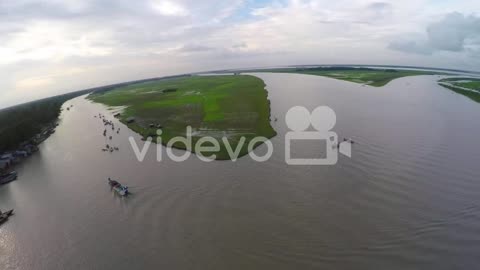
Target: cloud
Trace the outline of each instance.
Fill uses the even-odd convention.
[[[50,85],[54,83],[53,79],[49,77],[41,77],[39,78],[30,78],[19,80],[16,84],[16,88],[21,89],[37,89],[40,87],[44,87]]]
[[[393,5],[389,3],[385,2],[374,2],[367,5],[367,9],[371,16],[375,18],[384,18],[391,15],[393,12]]]
[[[411,53],[423,54],[428,55],[432,54],[433,51],[431,47],[426,43],[421,41],[407,40],[400,40],[396,41],[392,41],[389,45],[388,48],[404,52]]]
[[[472,15],[468,16],[456,12],[448,14],[442,21],[430,25],[427,29],[429,45],[438,50],[453,51],[457,52],[459,51],[463,51],[470,42],[478,42],[478,38],[480,38],[480,17]]]
[[[115,82],[212,69],[298,64],[338,63],[422,65],[472,69],[480,69],[480,38],[478,34],[478,15],[464,15],[480,9],[480,2],[472,0],[446,1],[417,0],[242,0],[61,0],[17,0],[0,2],[0,96],[1,104],[13,103],[46,93],[55,94]],[[65,73],[60,71],[82,69],[81,73]],[[22,95],[30,91],[32,95],[14,98],[15,94]],[[458,13],[448,14],[456,9]]]
[[[390,3],[384,2],[374,2],[369,4],[368,3],[368,8],[375,10],[377,10],[381,12],[385,10],[391,10],[392,6]]]
[[[243,42],[239,42],[241,43],[234,44],[232,47],[232,48],[237,49],[248,48],[248,47],[247,43]]]
[[[105,33],[100,30],[90,29],[85,29],[74,27],[60,23],[44,22],[40,21],[26,26],[24,30],[14,33],[10,33],[10,38],[0,46],[0,63],[7,64],[24,60],[32,60],[39,61],[44,60],[59,61],[67,57],[77,56],[84,57],[103,56],[111,53],[112,48],[108,46],[95,45],[93,42],[101,37],[106,37]],[[79,31],[83,33],[81,35],[75,34]]]
[[[214,48],[206,46],[195,44],[187,44],[178,49],[178,51],[183,52],[201,52],[210,51],[214,50]]]
[[[186,8],[179,4],[174,2],[168,1],[152,1],[152,6],[156,11],[162,15],[169,16],[185,16],[189,15],[189,11]]]
[[[426,27],[425,35],[416,34],[417,38],[403,38],[393,41],[389,44],[389,48],[409,53],[430,54],[440,51],[458,52],[462,52],[466,51],[471,52],[475,52],[480,47],[480,17],[473,15],[467,16],[457,12],[454,12],[446,15],[442,20],[432,23]]]

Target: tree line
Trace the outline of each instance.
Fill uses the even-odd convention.
[[[90,90],[85,90],[52,97],[15,106],[0,110],[0,152],[16,149],[22,142],[29,140],[37,134],[41,132],[43,127],[54,122],[59,116],[62,104],[66,101],[73,98],[90,92]]]
[[[37,134],[39,134],[46,125],[51,124],[57,119],[60,113],[63,103],[73,98],[86,94],[94,92],[100,94],[122,86],[126,86],[132,84],[158,80],[161,79],[172,79],[191,75],[187,74],[179,75],[153,78],[126,82],[93,88],[56,96],[35,101],[15,106],[0,110],[0,153],[6,151],[15,149],[22,143],[32,138]]]

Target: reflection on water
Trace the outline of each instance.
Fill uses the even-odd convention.
[[[40,151],[18,166],[19,180],[0,187],[0,208],[15,208],[17,214],[0,227],[0,269],[11,269],[202,269],[473,269],[477,267],[480,226],[480,172],[478,168],[480,124],[467,120],[480,114],[480,106],[464,97],[437,86],[434,77],[426,76],[399,79],[382,88],[375,88],[314,76],[282,74],[256,74],[266,82],[272,104],[272,115],[280,120],[272,123],[279,135],[272,139],[275,155],[266,163],[255,163],[248,156],[236,162],[202,162],[193,157],[181,164],[165,159],[158,163],[153,146],[142,164],[137,161],[127,139],[133,135],[141,146],[140,138],[114,119],[115,125],[122,128],[120,134],[113,134],[112,141],[102,135],[104,126],[96,116],[100,112],[112,119],[111,113],[98,104],[92,104],[81,97],[68,102],[75,105],[70,111],[64,111],[58,131],[40,146]],[[284,135],[288,130],[283,120],[288,109],[297,104],[311,109],[321,105],[331,106],[338,115],[335,130],[341,138],[351,136],[355,141],[352,160],[341,156],[337,166],[286,166],[284,159]],[[110,176],[131,187],[132,196],[124,199],[115,195],[105,181]],[[315,142],[311,146],[292,150],[295,156],[312,156]],[[106,143],[120,147],[120,151],[112,153],[101,152]]]

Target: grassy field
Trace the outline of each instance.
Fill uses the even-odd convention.
[[[200,76],[186,77],[135,84],[122,87],[103,93],[95,93],[89,96],[91,100],[111,106],[126,106],[119,119],[133,130],[145,137],[151,136],[155,138],[158,124],[162,126],[161,143],[165,144],[172,138],[178,136],[186,137],[186,126],[191,126],[193,130],[192,141],[194,145],[202,136],[211,136],[221,141],[222,136],[227,138],[234,151],[239,144],[240,138],[245,136],[246,140],[240,151],[240,156],[248,154],[247,144],[255,137],[260,136],[271,138],[277,134],[270,125],[270,105],[264,83],[261,79],[248,75],[232,76]],[[217,160],[226,160],[230,158],[224,144],[220,142],[220,152],[215,152]],[[135,117],[135,123],[127,123],[128,117]],[[185,149],[184,144],[174,144],[176,148]],[[208,155],[213,154],[209,152],[201,154]],[[194,148],[189,150],[194,152]]]
[[[419,71],[393,70],[347,70],[345,71],[304,71],[298,73],[306,74],[323,76],[358,83],[364,84],[372,86],[379,87],[383,86],[387,84],[391,81],[398,78],[410,76],[423,75],[433,75],[434,73]]]
[[[461,77],[463,78],[449,78],[440,80],[440,82],[448,83],[453,85],[456,86],[470,89],[478,91],[480,91],[480,79],[478,78],[465,78]]]
[[[476,78],[449,78],[445,79],[439,80],[439,84],[444,87],[463,95],[475,101],[480,103],[480,79]],[[458,87],[469,89],[474,91],[469,91]]]
[[[344,67],[320,67],[316,68],[295,68],[277,69],[258,71],[259,72],[270,72],[295,73],[322,76],[363,84],[378,87],[383,86],[387,84],[391,81],[398,78],[410,76],[439,74],[439,73],[424,71],[393,69],[380,69],[366,68]]]

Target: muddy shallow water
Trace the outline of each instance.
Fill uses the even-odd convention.
[[[66,102],[75,106],[69,111],[63,111],[57,131],[40,146],[40,151],[18,166],[19,180],[0,187],[0,205],[2,209],[15,208],[17,214],[0,227],[0,269],[322,269],[475,269],[480,262],[477,254],[480,243],[480,147],[478,143],[480,104],[437,85],[435,76],[406,77],[396,80],[384,87],[376,88],[315,76],[265,73],[256,75],[265,81],[272,107],[272,124],[278,134],[272,141],[274,152],[270,160],[259,164],[247,156],[235,162],[227,161],[203,162],[194,156],[181,164],[169,160],[163,150],[163,160],[158,163],[155,148],[151,148],[143,162],[138,162],[128,140],[131,135],[142,146],[140,137],[115,120],[102,105],[91,103],[82,97]],[[285,163],[284,138],[288,131],[284,119],[286,111],[297,104],[311,109],[326,104],[336,111],[337,123],[333,130],[341,137],[352,137],[355,141],[352,159],[341,156],[336,166],[290,166]],[[109,116],[121,130],[111,141],[102,136],[104,128],[97,116],[100,112]],[[112,192],[105,181],[110,176],[131,187],[132,196],[123,199]],[[315,156],[318,142],[308,141],[291,150],[295,156]],[[100,151],[107,143],[120,148],[112,154]],[[255,150],[260,154],[266,147]]]

